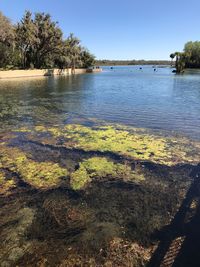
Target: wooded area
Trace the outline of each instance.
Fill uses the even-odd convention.
[[[86,68],[94,64],[95,57],[86,48],[81,45],[81,41],[71,32],[65,40],[63,37],[63,33],[57,22],[52,21],[50,14],[41,13],[37,13],[33,16],[30,11],[26,11],[21,21],[14,26],[9,19],[0,12],[0,68],[7,69],[28,69],[55,68],[53,67],[62,68],[72,68],[72,70],[78,67]]]

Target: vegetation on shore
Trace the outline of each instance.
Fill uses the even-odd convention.
[[[171,63],[170,61],[164,60],[110,60],[104,59],[102,60],[96,60],[96,64],[100,66],[109,66],[126,65],[170,65]]]
[[[1,27],[0,32],[0,68],[7,69],[31,69],[35,68],[39,69],[44,68],[72,68],[73,71],[77,67],[81,67],[86,68],[94,64],[94,56],[86,48],[82,46],[80,40],[71,33],[68,38],[64,39],[63,37],[63,33],[57,22],[52,21],[50,14],[41,13],[37,13],[33,16],[30,11],[26,11],[21,21],[14,25],[10,22],[11,21],[0,12],[0,23]]]
[[[189,41],[191,42],[187,42],[184,47],[183,52],[177,52],[170,54],[170,58],[172,59],[172,62],[174,58],[175,60],[176,73],[181,73],[183,72],[185,68],[200,68],[200,41],[194,41],[196,42]]]

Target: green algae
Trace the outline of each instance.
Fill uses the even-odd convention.
[[[36,162],[28,158],[28,156],[17,148],[8,147],[4,146],[0,146],[0,150],[1,154],[0,159],[0,168],[6,168],[13,172],[16,172],[23,180],[25,182],[36,188],[41,189],[46,189],[54,187],[59,186],[62,177],[68,176],[68,171],[65,169],[60,167],[57,163],[47,162]]]
[[[13,179],[7,179],[5,174],[1,169],[0,171],[0,194],[8,195],[10,192],[10,190],[15,188],[16,186],[16,184]]]
[[[75,172],[71,174],[70,184],[74,191],[75,190],[79,190],[85,187],[85,185],[91,181],[91,179],[87,172],[87,170],[83,167],[85,166],[80,165],[79,169],[75,171]]]
[[[58,186],[60,183],[60,179],[65,176],[67,175],[67,173],[66,169],[59,167],[59,165],[51,162],[43,162],[39,163],[32,161],[27,163],[24,167],[24,169],[21,165],[20,169],[20,173],[24,178],[25,176],[25,181],[37,188],[50,188]]]
[[[89,152],[90,151],[111,152],[123,156],[132,158],[135,160],[149,161],[170,166],[180,163],[196,163],[199,161],[200,153],[200,147],[199,143],[191,141],[185,138],[166,137],[145,132],[145,130],[128,127],[109,125],[89,127],[75,124],[70,124],[61,128],[53,127],[35,126],[35,132],[49,133],[56,139],[62,139],[62,142],[65,147],[73,149],[82,149]]]
[[[85,187],[92,179],[93,178],[99,177],[101,178],[109,176],[117,179],[122,178],[123,180],[136,181],[140,181],[144,180],[144,176],[134,171],[132,171],[131,167],[125,164],[121,164],[117,163],[116,164],[113,162],[104,157],[92,157],[80,163],[79,166],[78,170],[71,174],[71,178],[70,182],[71,186],[74,190],[79,190]]]

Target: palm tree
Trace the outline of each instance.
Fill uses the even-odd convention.
[[[69,56],[71,63],[71,70],[72,74],[76,74],[75,73],[76,64],[79,63],[80,59],[81,51],[80,40],[76,37],[75,37],[73,33],[70,33],[70,34],[66,41],[67,48]]]
[[[182,73],[184,72],[185,64],[185,53],[183,52],[176,52],[174,53],[176,58],[176,64],[175,62],[176,68],[176,73]]]
[[[171,67],[173,64],[173,59],[175,58],[175,54],[173,53],[170,54],[171,62]]]

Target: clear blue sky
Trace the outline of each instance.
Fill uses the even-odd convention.
[[[25,10],[30,10],[33,12],[41,11],[50,13],[53,19],[59,22],[59,24],[63,31],[66,37],[71,31],[80,38],[85,46],[100,59],[168,59],[169,54],[177,50],[182,50],[184,43],[190,40],[200,40],[200,0],[103,0],[10,0],[0,0],[0,10],[14,22],[18,21],[22,16]]]

